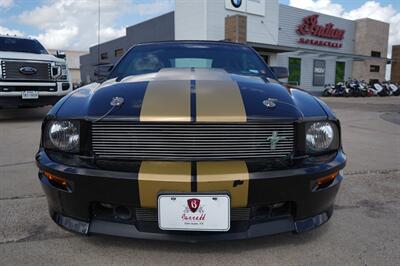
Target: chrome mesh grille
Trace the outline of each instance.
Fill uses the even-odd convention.
[[[50,63],[35,62],[15,61],[2,61],[2,78],[5,80],[28,80],[45,81],[52,80],[51,73],[51,67]],[[37,71],[35,74],[29,75],[22,74],[19,69],[26,66],[34,67]]]
[[[98,157],[137,159],[142,160],[218,160],[264,158],[278,158],[287,156],[294,151],[294,124],[275,124],[245,123],[235,124],[231,123],[215,124],[154,124],[127,122],[98,122],[92,124],[92,145],[93,151]],[[268,138],[274,134],[281,138],[272,148]]]

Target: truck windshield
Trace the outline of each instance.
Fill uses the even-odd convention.
[[[156,72],[163,68],[220,68],[232,73],[244,75],[264,75],[272,78],[273,76],[269,68],[256,53],[248,47],[240,45],[223,43],[197,43],[159,43],[140,45],[133,48],[124,56],[111,73],[109,78],[122,78],[131,75],[135,75]]]
[[[8,37],[0,37],[0,51],[17,52],[31,53],[40,54],[48,54],[48,53],[44,47],[36,40],[24,39]]]

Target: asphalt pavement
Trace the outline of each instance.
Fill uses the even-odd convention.
[[[84,237],[64,231],[52,222],[48,214],[46,201],[38,180],[34,157],[39,143],[41,120],[50,108],[7,110],[0,110],[0,265],[191,265],[371,265],[400,265],[400,97],[372,98],[323,98],[336,112],[342,123],[343,144],[348,157],[348,164],[344,171],[345,178],[337,197],[334,214],[330,221],[318,229],[301,234],[290,233],[248,240],[191,244],[128,239],[99,236]]]

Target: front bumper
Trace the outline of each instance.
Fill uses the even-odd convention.
[[[41,96],[40,95],[38,99],[22,99],[20,95],[16,97],[0,97],[0,108],[5,108],[26,107],[41,107],[49,105],[53,105],[57,103],[63,96]]]
[[[259,169],[249,170],[249,180],[248,203],[245,208],[232,209],[232,213],[238,214],[231,220],[231,229],[227,232],[191,232],[163,231],[158,228],[156,215],[152,215],[152,209],[141,208],[138,193],[138,173],[132,172],[112,171],[95,168],[74,167],[58,163],[51,159],[44,150],[40,150],[36,158],[39,169],[39,178],[48,200],[49,209],[52,219],[58,224],[68,230],[84,234],[100,234],[139,238],[184,241],[190,242],[249,238],[285,232],[303,232],[314,228],[326,222],[332,214],[334,201],[343,177],[341,171],[328,186],[315,190],[315,184],[317,179],[338,171],[344,168],[346,159],[342,151],[312,162],[306,160],[288,169],[263,171]],[[44,170],[68,180],[69,190],[65,191],[52,185],[44,174]],[[122,219],[115,214],[115,206],[125,206],[129,214],[129,219]],[[111,206],[108,212],[100,207],[99,203]]]
[[[40,107],[42,106],[53,105],[63,97],[72,91],[72,85],[69,81],[47,82],[10,82],[0,81],[0,108],[28,107]],[[22,91],[38,91],[39,99],[22,99]]]

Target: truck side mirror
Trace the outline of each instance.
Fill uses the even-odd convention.
[[[57,49],[55,56],[58,58],[62,59],[66,59],[66,57],[65,52],[58,50]]]
[[[286,67],[274,66],[272,67],[271,68],[272,72],[274,73],[277,79],[284,79],[289,77],[288,69]]]

